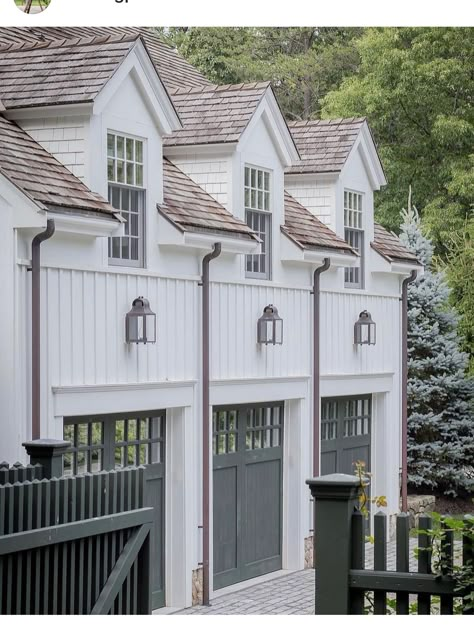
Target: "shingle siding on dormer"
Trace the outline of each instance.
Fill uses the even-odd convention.
[[[19,120],[19,123],[26,132],[71,171],[77,177],[83,180],[85,176],[86,148],[86,118],[79,116],[59,117]]]

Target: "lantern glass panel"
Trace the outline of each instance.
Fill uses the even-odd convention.
[[[278,319],[274,321],[274,343],[277,344],[282,344],[283,342],[283,321],[282,319]]]

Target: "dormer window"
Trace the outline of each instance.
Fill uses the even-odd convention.
[[[108,189],[109,201],[112,206],[120,211],[121,216],[126,220],[124,237],[109,237],[109,264],[118,265],[144,267],[145,202],[144,177],[144,146],[143,141],[113,133],[107,133],[107,157]]]
[[[270,182],[270,173],[266,171],[252,167],[246,165],[244,176],[244,203],[247,225],[261,238],[261,254],[254,254],[246,255],[246,276],[253,278],[270,279],[271,275],[271,205]]]
[[[363,288],[364,248],[363,213],[362,210],[362,194],[356,192],[344,190],[344,237],[346,242],[360,254],[358,261],[357,266],[345,268],[345,286],[348,288]]]

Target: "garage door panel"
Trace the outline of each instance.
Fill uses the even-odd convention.
[[[337,451],[330,451],[332,452],[321,453],[321,475],[325,475],[337,472]]]
[[[274,404],[215,408],[213,412],[214,546],[214,588],[216,589],[281,568],[282,504],[282,463],[283,403]]]
[[[281,493],[281,464],[280,459],[246,465],[246,491],[244,521],[243,527],[245,532],[244,541],[245,548],[244,559],[246,563],[253,563],[280,555],[281,545],[280,511]]]
[[[356,461],[365,461],[366,469],[370,470],[371,396],[354,396],[350,397],[324,398],[321,405],[321,474],[338,473],[354,474]]]
[[[218,469],[214,471],[214,527],[213,531],[214,545],[219,545],[219,549],[214,549],[214,573],[217,574],[236,569],[238,565],[237,558],[237,466]]]
[[[369,445],[355,447],[348,449],[344,449],[340,455],[340,460],[338,470],[337,472],[340,472],[348,474],[354,474],[356,463],[360,461],[364,462],[366,467],[369,467],[370,463],[369,450]]]

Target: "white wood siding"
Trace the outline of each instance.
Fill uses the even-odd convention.
[[[190,155],[189,158],[185,158],[173,156],[169,158],[185,173],[208,193],[224,206],[227,207],[228,201],[228,174],[229,166],[227,160],[218,158],[194,156]]]
[[[316,182],[313,180],[306,180],[305,176],[301,176],[296,180],[285,178],[285,187],[292,196],[325,224],[330,227],[335,228],[332,217],[333,215],[335,200],[335,193],[334,184],[327,182]]]
[[[28,119],[20,120],[19,123],[28,134],[45,148],[48,152],[52,154],[76,176],[83,179],[85,175],[85,118],[78,116],[73,117],[58,117],[38,119]]]

